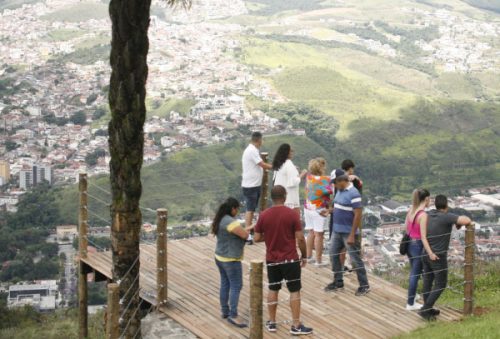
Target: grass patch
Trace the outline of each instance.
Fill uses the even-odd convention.
[[[169,98],[162,102],[153,102],[150,100],[148,100],[147,111],[147,117],[157,116],[161,118],[166,118],[170,116],[170,112],[173,111],[177,112],[185,116],[196,103],[195,99],[185,99],[173,98]]]
[[[398,96],[394,91],[387,89],[379,89],[373,88],[360,81],[348,79],[338,72],[327,68],[309,67],[294,69],[289,69],[277,75],[274,79],[275,86],[284,96],[295,101],[304,102],[334,116],[340,123],[339,137],[344,138],[349,135],[348,126],[352,121],[365,117],[374,117],[385,120],[399,118],[399,109],[407,102],[403,95]]]
[[[58,21],[65,22],[82,22],[87,21],[92,19],[97,20],[104,19],[108,18],[108,6],[105,4],[97,2],[81,2],[76,4],[68,5],[67,7],[45,15],[40,18],[43,20],[54,22]]]
[[[46,39],[50,41],[67,41],[79,37],[85,33],[81,31],[73,29],[58,29],[52,31],[47,34]]]
[[[97,46],[105,45],[109,45],[111,40],[111,37],[106,34],[99,34],[99,35],[86,39],[82,41],[75,46],[78,49],[86,49],[93,48]]]
[[[54,60],[64,63],[70,62],[83,65],[90,65],[96,62],[106,60],[109,58],[110,49],[110,45],[96,45],[90,48],[84,48],[78,49],[68,54],[57,56]]]
[[[1,12],[6,9],[13,10],[22,7],[22,5],[27,4],[34,4],[40,1],[38,0],[2,0],[0,3],[0,12]]]
[[[399,339],[450,338],[497,338],[500,331],[500,324],[498,320],[500,317],[500,262],[492,262],[490,263],[480,263],[475,268],[475,307],[478,315],[466,318],[458,322],[444,322],[440,321],[429,324],[423,328],[398,337]],[[446,290],[438,301],[439,304],[449,304],[459,309],[463,306],[462,298],[458,295]]]
[[[21,326],[7,329],[0,330],[0,338],[23,339],[35,339],[39,338],[54,339],[64,338],[65,339],[78,339],[78,309],[70,309],[68,310],[60,310],[50,314],[41,314],[39,321],[28,321]],[[96,314],[89,316],[89,338],[104,339],[105,335],[103,325],[103,315],[101,311]]]
[[[479,80],[471,77],[470,75],[466,75],[458,73],[441,73],[437,80],[436,88],[441,91],[444,95],[453,99],[469,99],[480,98],[482,95],[482,88],[481,84]]]

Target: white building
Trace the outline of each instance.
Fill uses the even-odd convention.
[[[30,168],[21,170],[19,173],[20,188],[26,190],[30,187],[35,186],[43,181],[47,181],[50,184],[52,184],[52,170],[50,166],[45,165],[35,164]]]
[[[14,308],[29,305],[42,312],[52,311],[56,309],[57,291],[58,289],[56,280],[50,280],[46,281],[41,281],[37,284],[24,284],[12,285],[9,287],[8,302],[8,308]]]

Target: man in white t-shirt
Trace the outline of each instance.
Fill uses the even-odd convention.
[[[263,135],[259,132],[253,132],[251,138],[251,142],[245,150],[242,157],[242,189],[246,207],[245,222],[246,227],[250,227],[252,224],[254,213],[258,205],[261,191],[261,187],[264,170],[272,170],[272,165],[264,162],[261,157],[259,150],[263,142]]]

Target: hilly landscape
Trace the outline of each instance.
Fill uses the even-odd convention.
[[[141,242],[154,241],[157,208],[168,208],[169,239],[203,236],[218,205],[230,195],[241,200],[241,157],[253,130],[264,132],[263,152],[268,152],[270,162],[281,143],[291,143],[296,167],[304,170],[311,158],[326,158],[328,173],[348,157],[356,163],[356,174],[363,178],[364,228],[363,244],[367,269],[390,283],[407,288],[408,267],[396,250],[401,238],[395,228],[405,215],[395,208],[385,215],[384,207],[409,202],[415,187],[429,188],[431,195],[448,194],[456,210],[477,221],[474,272],[474,315],[456,323],[438,322],[401,336],[405,338],[493,338],[497,332],[500,301],[498,251],[499,238],[500,156],[500,0],[193,0],[190,9],[168,6],[169,1],[152,0],[149,32],[148,72],[140,210],[143,220]],[[78,241],[69,239],[78,222],[79,198],[77,179],[81,172],[88,173],[89,252],[110,249],[109,228],[93,228],[111,225],[108,135],[110,76],[111,25],[108,0],[0,0],[0,283],[0,338],[77,338],[78,328],[77,299]],[[463,251],[467,247],[460,232],[453,235],[450,251],[451,275],[439,304],[461,309],[464,303]],[[57,298],[51,312],[37,312],[36,299],[29,308],[3,293],[15,284],[27,284],[40,280],[57,282]],[[105,282],[89,284],[89,305],[102,305],[107,301]],[[89,317],[90,338],[103,338],[103,310]]]
[[[244,2],[246,11],[240,15],[214,19],[217,24],[240,25],[244,30],[233,35],[241,44],[230,57],[239,64],[246,67],[256,80],[269,84],[273,97],[258,97],[250,92],[236,92],[244,95],[247,109],[261,112],[307,131],[307,137],[273,137],[264,147],[272,155],[280,142],[290,141],[298,151],[297,164],[304,168],[309,158],[322,154],[328,161],[329,169],[339,166],[342,159],[349,157],[356,161],[358,173],[365,179],[367,196],[379,195],[407,201],[412,188],[424,186],[435,192],[457,194],[468,188],[500,182],[500,42],[498,35],[500,20],[497,2],[476,0],[443,2],[430,0],[346,1],[258,0]],[[174,220],[189,220],[209,215],[218,202],[229,194],[239,197],[240,157],[246,141],[242,138],[227,144],[184,150],[143,169],[144,192],[143,203],[146,208],[168,207]],[[98,42],[105,37],[86,42],[88,48],[63,56],[75,62],[90,63],[106,55],[106,47]],[[148,114],[164,116],[174,107],[185,112],[196,102],[188,96],[170,98]],[[61,207],[64,215],[74,218],[76,198],[68,199],[77,192],[72,188],[62,193]],[[46,15],[47,20],[72,20],[78,10],[86,15],[83,4]],[[155,6],[152,14],[169,21],[170,10]],[[106,178],[98,178],[96,182],[109,191]],[[96,15],[102,15],[106,6],[98,5]],[[99,123],[106,123],[107,115]]]

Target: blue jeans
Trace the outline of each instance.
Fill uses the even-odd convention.
[[[242,265],[240,261],[227,262],[223,262],[216,259],[215,261],[220,273],[221,282],[220,289],[220,301],[222,316],[234,318],[238,316],[238,306],[240,293],[243,284],[242,277]]]
[[[412,240],[408,243],[408,255],[411,268],[410,271],[408,292],[408,296],[407,301],[408,305],[413,305],[415,298],[419,279],[422,273],[423,266],[422,265],[422,260],[423,244],[421,240]]]
[[[356,272],[360,287],[369,287],[365,266],[361,258],[361,245],[359,236],[355,236],[355,243],[352,245],[348,245],[347,241],[349,234],[345,233],[340,233],[334,232],[331,239],[330,250],[330,261],[331,259],[334,275],[334,282],[339,283],[343,282],[343,267],[341,267],[340,258],[339,253],[345,248],[350,257],[353,268]]]

